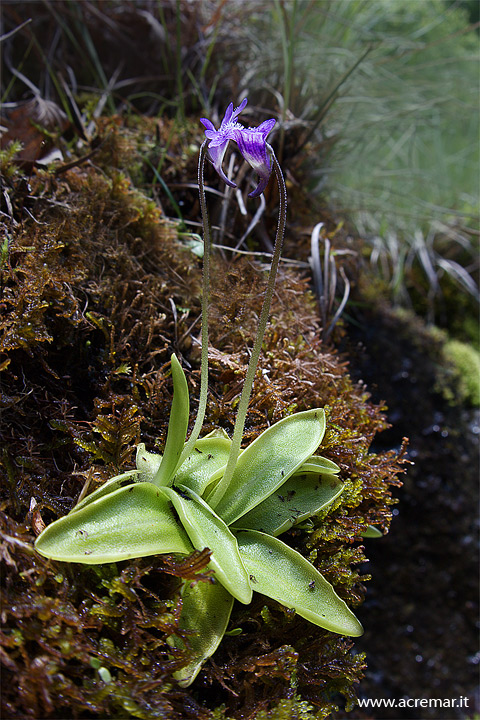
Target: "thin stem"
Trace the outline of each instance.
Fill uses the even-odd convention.
[[[217,485],[209,500],[209,504],[217,504],[223,496],[231,481],[240,451],[246,415],[266,327],[268,322],[271,303],[273,296],[277,271],[282,249],[286,222],[287,200],[286,186],[280,166],[271,146],[267,144],[266,146],[270,152],[279,188],[279,216],[272,262],[260,317],[259,324],[250,359],[245,380],[240,399],[234,429],[231,448],[225,471],[222,478]]]
[[[210,269],[211,237],[204,185],[204,170],[207,147],[207,140],[205,140],[200,149],[198,167],[198,179],[199,195],[203,226],[204,251],[203,258],[203,274],[201,314],[202,318],[201,335],[201,378],[199,404],[194,427],[188,440],[185,445],[179,460],[177,467],[181,465],[191,453],[202,427],[206,409],[208,388],[208,313],[210,289]]]

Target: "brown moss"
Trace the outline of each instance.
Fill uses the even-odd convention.
[[[166,645],[165,638],[176,631],[181,606],[179,600],[166,600],[180,583],[173,578],[207,578],[202,572],[208,562],[208,553],[195,553],[188,559],[179,561],[169,556],[160,556],[149,563],[142,561],[122,565],[122,571],[113,564],[100,568],[51,563],[37,555],[32,548],[32,536],[27,527],[16,523],[2,513],[0,553],[6,570],[2,587],[2,630],[3,659],[2,686],[3,718],[65,717],[66,707],[70,717],[81,718],[101,716],[172,719],[184,717],[184,698],[173,688],[169,680],[171,673],[183,663],[182,654]]]

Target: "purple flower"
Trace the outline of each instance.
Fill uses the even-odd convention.
[[[265,121],[256,128],[244,128],[235,131],[235,138],[241,153],[244,158],[257,173],[259,177],[259,183],[257,187],[253,192],[249,193],[249,197],[258,197],[265,189],[269,179],[271,171],[271,161],[266,146],[266,138],[276,123],[275,119],[270,119]]]
[[[229,180],[223,172],[222,163],[230,139],[235,141],[235,131],[243,129],[243,126],[236,122],[236,118],[243,111],[248,101],[246,97],[239,107],[233,110],[233,102],[228,107],[224,117],[218,130],[216,130],[212,122],[204,117],[199,121],[206,127],[205,134],[206,138],[210,140],[208,147],[209,156],[217,172],[227,185],[236,188],[236,184]]]
[[[237,143],[242,155],[259,176],[259,185],[248,197],[256,197],[263,192],[268,182],[271,171],[271,164],[266,145],[266,138],[275,125],[276,121],[272,119],[266,121],[256,128],[246,128],[236,121],[238,116],[246,106],[248,99],[244,99],[240,106],[234,110],[232,102],[228,107],[219,129],[217,131],[212,122],[202,117],[201,122],[206,127],[205,136],[209,140],[208,147],[209,156],[218,174],[230,187],[236,187],[236,184],[229,180],[223,172],[222,163],[229,141],[233,140]]]

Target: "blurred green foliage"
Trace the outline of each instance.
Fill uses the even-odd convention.
[[[470,404],[476,406],[480,406],[480,354],[475,348],[468,344],[455,340],[449,340],[445,345],[443,350],[446,360],[452,365],[453,369],[455,385],[457,390],[456,399]]]
[[[418,267],[425,281],[424,295],[432,294],[426,313],[436,320],[434,306],[442,292],[441,279],[447,275],[465,292],[478,297],[476,286],[478,279],[479,150],[478,89],[480,52],[477,33],[463,4],[432,0],[374,0],[326,0],[322,3],[274,2],[250,23],[250,40],[254,50],[245,66],[245,88],[256,89],[256,101],[266,106],[274,97],[290,137],[290,156],[300,153],[309,189],[322,194],[337,211],[348,216],[371,245],[377,272],[388,282],[395,302],[412,304],[411,289],[417,284],[410,273]],[[268,21],[270,41],[259,43]]]

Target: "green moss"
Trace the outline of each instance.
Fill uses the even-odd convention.
[[[18,166],[15,162],[16,157],[22,148],[22,144],[17,140],[15,141],[11,141],[6,148],[0,150],[0,170],[5,179],[11,181],[19,172]]]
[[[445,330],[434,325],[430,325],[410,311],[399,309],[391,311],[384,307],[383,312],[400,336],[407,338],[415,349],[419,366],[426,374],[420,379],[423,385],[430,387],[452,405],[466,404],[477,407],[480,403],[480,354],[475,345],[449,336]]]
[[[313,707],[307,702],[299,700],[282,700],[271,711],[260,711],[256,716],[256,720],[316,720],[322,716],[313,712]]]
[[[472,345],[453,339],[445,343],[443,351],[446,361],[452,366],[454,375],[454,380],[457,390],[457,400],[461,401],[464,400],[475,406],[480,406],[480,354]]]

